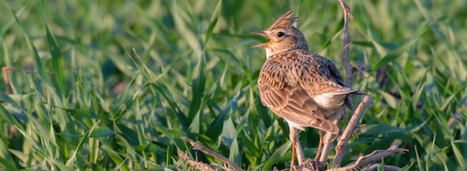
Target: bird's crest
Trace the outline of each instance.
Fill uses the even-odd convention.
[[[279,28],[288,28],[296,21],[297,17],[292,17],[292,15],[293,11],[290,11],[286,13],[274,22],[268,29],[269,30],[271,30]]]

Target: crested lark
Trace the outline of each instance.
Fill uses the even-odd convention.
[[[297,129],[304,130],[304,127],[313,127],[320,130],[320,139],[317,156],[319,158],[324,133],[338,134],[339,130],[337,124],[343,115],[346,107],[353,110],[350,100],[349,94],[365,94],[346,87],[342,77],[334,64],[326,58],[308,51],[308,46],[305,38],[301,31],[292,25],[297,18],[292,16],[293,11],[289,11],[281,17],[271,26],[267,30],[253,33],[269,38],[270,42],[253,46],[253,48],[265,48],[267,59],[262,68],[258,80],[261,100],[263,104],[269,108],[280,117],[284,118],[287,121],[290,128],[290,137],[292,141],[292,155],[291,168],[294,168],[294,164],[295,150],[297,150],[297,157],[300,166],[304,157],[299,141]]]

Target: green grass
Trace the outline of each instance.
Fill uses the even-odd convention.
[[[0,82],[0,168],[12,169],[75,170],[99,170],[116,169],[127,170],[188,168],[177,154],[177,150],[188,151],[192,157],[207,163],[219,161],[193,149],[179,137],[186,136],[230,159],[243,168],[257,170],[288,167],[291,154],[287,123],[275,115],[260,103],[257,87],[257,77],[265,57],[264,51],[249,48],[265,40],[249,33],[265,29],[287,10],[293,10],[300,17],[297,24],[308,40],[311,50],[331,59],[344,75],[340,57],[342,38],[343,13],[337,1],[220,1],[210,0],[188,1],[183,0],[127,1],[22,1],[2,0],[0,7],[0,65],[33,70],[36,74],[14,71],[8,72],[13,91],[12,95],[6,92],[7,84]],[[351,162],[350,157],[367,154],[377,149],[385,149],[395,142],[411,151],[384,159],[384,164],[404,167],[410,170],[467,170],[467,68],[467,4],[464,0],[442,1],[388,1],[360,1],[352,1],[352,13],[355,19],[350,24],[351,44],[350,59],[355,68],[354,88],[373,95],[373,104],[365,113],[361,121],[364,125],[352,139],[343,164]],[[318,131],[310,128],[300,134],[300,140],[308,158],[314,157],[318,141]],[[361,99],[354,98],[355,105]],[[13,125],[17,131],[10,132]]]

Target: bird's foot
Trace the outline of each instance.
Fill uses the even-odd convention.
[[[298,171],[297,166],[295,165],[291,165],[290,170],[291,171]]]
[[[310,159],[308,158],[304,160],[303,165],[299,166],[298,168],[299,170],[316,171],[320,170],[319,167],[319,160],[314,159]]]

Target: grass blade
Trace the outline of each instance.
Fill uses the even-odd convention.
[[[219,16],[222,5],[222,0],[218,0],[218,2],[211,17],[211,22],[207,30],[205,38],[204,45],[207,46],[209,40],[213,30],[215,27],[217,23]]]
[[[290,148],[292,144],[292,141],[289,141],[283,145],[274,152],[265,164],[263,168],[261,169],[266,170],[272,170],[273,165],[277,163],[281,158],[282,156],[286,154],[286,153]]]

